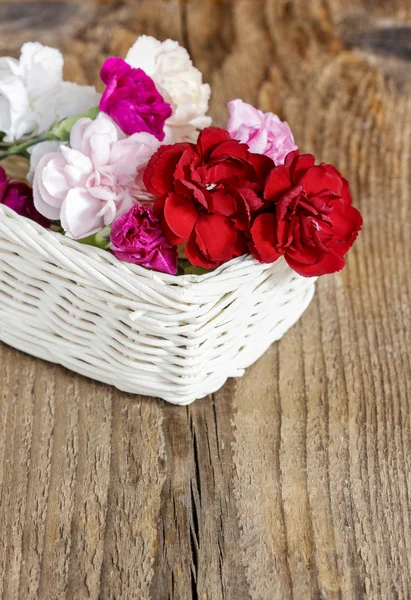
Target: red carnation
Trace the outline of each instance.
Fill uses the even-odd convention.
[[[181,143],[170,146],[161,146],[151,159],[145,171],[144,182],[149,192],[157,196],[153,211],[160,217],[164,231],[170,243],[176,245],[186,242],[186,256],[194,266],[213,268],[247,252],[247,240],[252,214],[263,206],[262,192],[267,175],[274,164],[268,157],[251,153],[247,145],[231,138],[228,132],[218,128],[210,127],[201,132],[197,144]]]
[[[290,267],[302,276],[317,276],[338,271],[345,265],[344,256],[351,247],[362,225],[362,217],[358,210],[353,208],[348,183],[333,166],[326,164],[315,165],[314,157],[308,154],[300,156],[298,151],[288,153],[284,165],[273,168],[267,179],[264,191],[265,205],[263,211],[254,220],[251,230],[252,241],[250,247],[253,254],[260,262],[269,263],[273,262],[283,255]]]

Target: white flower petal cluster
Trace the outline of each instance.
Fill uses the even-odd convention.
[[[126,62],[135,68],[141,68],[153,81],[166,102],[171,104],[173,111],[172,116],[166,121],[165,128],[166,137],[163,143],[174,143],[184,141],[196,141],[199,130],[203,129],[211,124],[211,118],[206,116],[211,90],[208,84],[203,83],[201,72],[194,67],[188,52],[175,41],[169,39],[162,42],[150,36],[141,35],[126,55]]]
[[[20,59],[5,57],[0,58],[0,131],[5,134],[4,141],[11,142],[21,138],[26,135],[38,135],[49,130],[52,125],[64,118],[84,112],[99,104],[100,96],[92,86],[81,86],[71,82],[63,81],[63,56],[58,50],[38,43],[29,42],[22,46]]]

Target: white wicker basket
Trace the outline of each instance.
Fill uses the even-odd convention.
[[[229,377],[239,376],[296,322],[308,305],[314,293],[314,279],[301,278],[281,260],[271,265],[261,265],[249,256],[238,258],[205,275],[169,276],[120,262],[107,252],[84,245],[47,230],[0,204],[0,340],[31,355],[63,365],[67,368],[130,393],[157,396],[175,404],[187,404],[219,389]]]

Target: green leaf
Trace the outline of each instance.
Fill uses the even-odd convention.
[[[190,274],[197,275],[202,275],[209,272],[210,271],[201,267],[196,267],[192,265],[191,264],[187,259],[179,259],[178,263],[179,269],[179,273],[186,275]]]
[[[94,120],[100,112],[98,107],[96,106],[81,114],[66,118],[58,123],[51,129],[51,133],[62,142],[69,141],[71,131],[76,122],[81,118],[89,118]]]
[[[103,249],[108,249],[111,243],[110,236],[111,226],[108,226],[100,231],[88,237],[77,240],[80,243],[84,244],[89,245]]]

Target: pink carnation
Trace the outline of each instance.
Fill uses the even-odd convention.
[[[60,151],[46,154],[41,158],[35,172],[33,187],[35,206],[40,213],[51,220],[60,220],[63,228],[68,236],[78,240],[93,234],[110,224],[118,217],[126,212],[136,203],[144,203],[151,200],[142,180],[143,173],[148,161],[159,146],[159,142],[149,133],[139,133],[127,137],[107,114],[100,113],[94,121],[88,118],[80,119],[73,127],[70,137],[70,147],[62,145]]]
[[[141,69],[133,68],[120,58],[112,57],[105,61],[101,69],[101,78],[107,86],[100,101],[100,109],[111,116],[123,131],[129,135],[141,132],[146,132],[151,134],[161,141],[165,138],[164,127],[165,121],[171,116],[172,112],[171,106],[163,100],[152,79]]]
[[[119,260],[131,263],[174,275],[177,271],[177,249],[167,241],[161,228],[160,222],[153,214],[151,208],[135,205],[128,212],[117,219],[113,224],[111,230],[111,249]]]
[[[269,157],[278,165],[284,164],[285,158],[289,152],[293,151],[298,149],[294,141],[293,135],[288,123],[281,121],[278,116],[272,113],[264,113],[251,105],[246,103],[241,100],[234,100],[228,104],[229,115],[230,115],[227,128],[232,137],[248,144],[251,152],[265,155]]]

